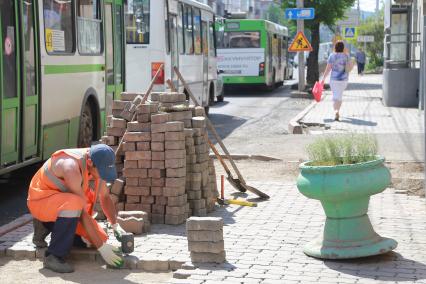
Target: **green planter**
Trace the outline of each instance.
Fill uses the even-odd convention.
[[[390,183],[390,172],[384,165],[384,159],[379,157],[375,160],[368,162],[349,165],[327,166],[309,166],[309,162],[300,165],[300,174],[297,180],[297,187],[302,194],[309,198],[320,200],[327,217],[323,234],[320,238],[307,244],[304,249],[304,253],[310,256],[327,259],[343,259],[363,257],[381,254],[391,251],[397,247],[397,242],[392,239],[382,237],[375,232],[367,214],[370,196],[382,192]]]

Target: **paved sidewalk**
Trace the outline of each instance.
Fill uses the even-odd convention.
[[[425,200],[418,197],[396,194],[390,189],[371,198],[369,214],[376,231],[383,236],[394,238],[400,243],[394,252],[381,256],[349,261],[325,261],[311,258],[303,254],[302,249],[306,243],[321,234],[325,218],[320,202],[308,199],[299,193],[295,185],[276,182],[259,182],[251,181],[250,184],[271,195],[271,200],[259,203],[256,208],[233,206],[219,208],[212,216],[223,217],[225,224],[224,230],[225,246],[228,262],[222,265],[204,266],[194,270],[177,270],[174,276],[188,279],[174,279],[172,283],[402,283],[426,283],[426,254],[424,250],[426,243],[426,224],[424,220]],[[137,238],[135,255],[141,259],[137,268],[165,270],[176,269],[185,261],[189,261],[184,226],[153,225],[151,233]],[[17,257],[34,259],[36,251],[31,247],[32,227],[27,225],[0,237],[0,252]],[[143,283],[144,279],[139,280],[132,283]],[[92,254],[91,261],[95,260],[96,256]]]
[[[331,128],[325,132],[341,133],[350,132],[375,133],[396,133],[400,134],[409,133],[424,133],[424,125],[423,112],[415,108],[405,108],[385,107],[382,101],[382,75],[369,75],[359,76],[352,72],[347,90],[343,93],[343,102],[341,110],[341,120],[338,122],[334,121],[334,115],[332,98],[330,90],[324,92],[325,96],[321,102],[316,104],[300,122],[306,125],[326,125]]]

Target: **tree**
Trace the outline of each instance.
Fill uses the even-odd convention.
[[[310,30],[311,34],[311,44],[314,50],[309,55],[307,65],[307,83],[312,86],[319,78],[318,54],[320,41],[319,34],[320,36],[320,25],[321,23],[331,27],[339,20],[343,18],[346,11],[354,5],[355,0],[304,0],[304,7],[315,9],[315,19],[311,20],[304,20],[305,28]],[[298,0],[283,0],[282,3],[283,8],[295,8]]]
[[[366,44],[366,49],[365,51],[369,59],[369,66],[375,67],[383,65],[383,55],[384,47],[383,43],[384,39],[384,13],[382,9],[378,17],[374,16],[370,17],[365,20],[361,22],[361,24],[358,28],[358,35],[374,35],[374,42]],[[362,43],[356,43],[358,48],[363,48],[364,44]]]

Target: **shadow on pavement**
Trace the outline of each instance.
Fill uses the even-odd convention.
[[[231,102],[227,101],[226,102],[226,97],[225,100],[222,102],[215,102],[214,105],[210,106],[211,110],[212,109],[223,107],[229,104]],[[211,113],[210,115],[209,113],[208,117],[210,118]]]
[[[342,117],[339,122],[341,123],[345,123],[362,126],[377,126],[377,123],[372,121],[364,120],[361,119],[351,118]],[[324,123],[330,123],[334,122],[334,119],[324,119]]]
[[[372,83],[371,84],[367,83],[356,83],[350,82],[346,90],[373,90],[382,89],[382,84],[378,84]]]
[[[215,127],[219,135],[222,139],[226,138],[229,135],[236,129],[242,125],[248,120],[243,118],[239,117],[222,114],[211,114],[210,113],[209,118]],[[216,144],[216,140],[214,137],[210,137],[211,141]]]
[[[401,254],[394,252],[390,252],[386,254],[376,256],[361,258],[356,260],[324,261],[324,264],[329,268],[333,270],[338,271],[342,274],[345,274],[382,281],[390,281],[394,282],[403,281],[411,281],[423,279],[426,279],[424,272],[426,268],[425,264],[412,260],[404,258]]]
[[[272,97],[290,97],[290,92],[284,92],[285,90],[289,90],[291,86],[282,86],[271,91],[266,90],[266,89],[261,87],[247,86],[243,86],[241,87],[233,87],[229,89],[227,87],[225,94],[225,99],[226,101],[226,97],[260,97],[265,98]]]

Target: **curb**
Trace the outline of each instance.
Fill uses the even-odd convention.
[[[303,134],[303,128],[301,124],[299,123],[302,118],[318,103],[314,101],[302,111],[293,118],[290,121],[288,125],[288,132],[291,134]]]
[[[270,161],[284,161],[281,159],[272,157],[261,155],[255,155],[237,154],[231,154],[230,157],[234,160],[254,160],[267,162]],[[210,154],[209,157],[213,159],[217,159],[216,155],[214,154]],[[227,156],[225,155],[221,155],[223,159],[227,159]]]
[[[2,236],[18,228],[27,224],[32,221],[33,218],[31,214],[26,214],[16,219],[11,222],[0,227],[0,236]]]

